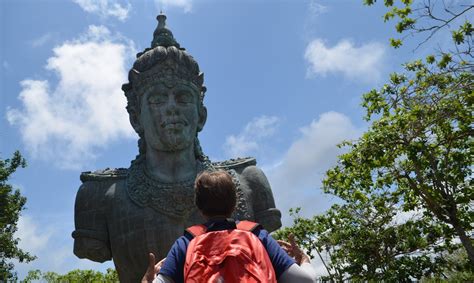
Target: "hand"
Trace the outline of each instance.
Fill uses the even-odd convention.
[[[288,253],[289,256],[293,257],[298,265],[300,265],[305,262],[310,263],[310,259],[309,256],[304,253],[297,245],[294,239],[294,235],[290,234],[288,238],[290,242],[289,243],[285,241],[279,240],[277,240],[278,243],[282,248],[284,250]]]
[[[149,253],[148,257],[149,259],[149,263],[146,272],[141,281],[143,283],[149,283],[153,282],[156,278],[160,270],[163,265],[166,258],[164,258],[157,263],[155,265],[155,256],[153,253]]]

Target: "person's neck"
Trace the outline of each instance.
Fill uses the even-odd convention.
[[[204,217],[206,221],[215,220],[220,220],[229,219],[230,217],[226,215],[216,215],[214,216],[204,216]]]
[[[146,157],[146,167],[149,174],[161,181],[167,183],[173,183],[188,180],[195,177],[198,172],[196,172],[196,159],[193,146],[191,146],[183,150],[170,152],[162,151],[157,151],[153,149],[147,148]]]

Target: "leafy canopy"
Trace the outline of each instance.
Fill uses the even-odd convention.
[[[42,272],[39,270],[30,270],[27,276],[22,282],[26,283],[35,281],[36,280],[41,280],[48,283],[88,283],[92,282],[103,283],[112,283],[119,282],[118,275],[116,271],[112,268],[108,268],[104,274],[98,271],[90,270],[82,270],[76,269],[62,275],[54,272]]]
[[[0,159],[0,281],[15,281],[17,276],[13,269],[15,265],[9,260],[16,259],[20,262],[28,262],[36,258],[18,247],[19,239],[15,238],[14,234],[17,230],[17,225],[20,214],[23,209],[27,199],[21,195],[19,189],[14,189],[8,182],[11,175],[19,168],[25,168],[26,162],[17,150],[11,159]]]
[[[339,197],[343,203],[332,206],[324,215],[317,215],[310,219],[302,218],[294,211],[294,225],[279,232],[278,236],[283,237],[292,232],[306,250],[318,256],[325,266],[331,280],[409,281],[428,277],[473,279],[474,253],[472,242],[474,215],[472,207],[474,196],[472,175],[473,161],[473,103],[474,99],[473,28],[468,16],[474,11],[472,3],[464,1],[453,1],[447,4],[443,1],[384,0],[383,4],[388,8],[383,21],[396,20],[395,28],[403,37],[389,40],[394,48],[399,48],[408,36],[421,39],[419,45],[426,43],[437,33],[451,32],[452,44],[446,50],[436,49],[432,55],[405,64],[403,72],[391,74],[388,82],[379,90],[373,90],[363,95],[362,104],[366,111],[365,119],[372,124],[358,140],[345,142],[340,145],[348,149],[347,153],[340,156],[337,165],[327,171],[323,186],[325,192]],[[465,257],[458,257],[454,264],[449,253],[458,252],[460,247],[464,251]],[[376,0],[364,0],[365,5],[374,5]]]

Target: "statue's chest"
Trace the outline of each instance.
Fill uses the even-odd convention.
[[[164,257],[175,240],[182,235],[186,227],[204,222],[194,203],[194,181],[178,183],[171,185],[160,183],[144,175],[142,170],[135,170],[131,168],[128,177],[119,184],[115,191],[107,218],[108,228],[113,256],[117,265],[119,261],[127,262],[135,257],[140,256],[152,251],[159,257]],[[236,185],[238,198],[236,211],[233,216],[237,219],[245,219],[254,220],[249,187],[245,184],[241,185],[235,172],[230,171]]]
[[[184,184],[164,187],[164,186],[159,187],[148,184],[139,184],[127,183],[127,194],[129,199],[136,205],[143,208],[150,208],[159,214],[165,215],[169,217],[181,219],[187,219],[191,213],[195,209],[194,202],[194,194],[192,185]]]
[[[183,219],[187,219],[194,209],[194,179],[189,180],[187,181],[170,184],[162,183],[146,175],[143,165],[141,166],[132,166],[128,175],[125,181],[126,192],[130,200],[139,207],[150,208],[159,213],[174,218]]]
[[[176,198],[171,195],[160,195],[167,201],[159,202],[162,207],[156,204],[148,202],[143,205],[138,205],[129,196],[124,187],[123,189],[117,191],[114,198],[112,208],[108,216],[108,226],[112,251],[114,255],[114,261],[122,261],[126,262],[133,261],[133,257],[142,257],[152,251],[159,258],[165,257],[168,251],[176,239],[183,234],[186,227],[199,223],[203,221],[194,205],[188,205],[189,209],[183,214],[179,214],[184,210],[179,207],[185,202],[193,202],[192,194],[188,199]]]

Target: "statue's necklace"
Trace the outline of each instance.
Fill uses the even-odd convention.
[[[144,159],[133,162],[129,170],[126,181],[128,195],[134,203],[141,207],[150,207],[156,211],[172,217],[184,219],[188,218],[191,213],[195,208],[194,201],[194,177],[180,182],[170,183],[163,182],[152,177],[147,172]],[[196,172],[200,172],[206,169],[202,162],[197,162],[196,168]]]
[[[189,179],[181,182],[169,183],[162,182],[154,178],[147,173],[144,159],[134,161],[128,171],[126,182],[127,191],[130,198],[135,204],[141,207],[150,207],[160,213],[179,219],[187,219],[195,209],[194,198],[194,185],[195,177]],[[231,176],[236,187],[237,193],[237,207],[235,217],[238,219],[250,219],[247,202],[240,185],[239,179],[236,172],[232,169],[225,169]],[[205,170],[210,171],[216,170],[210,162],[201,162],[197,161],[196,172],[199,173]]]

